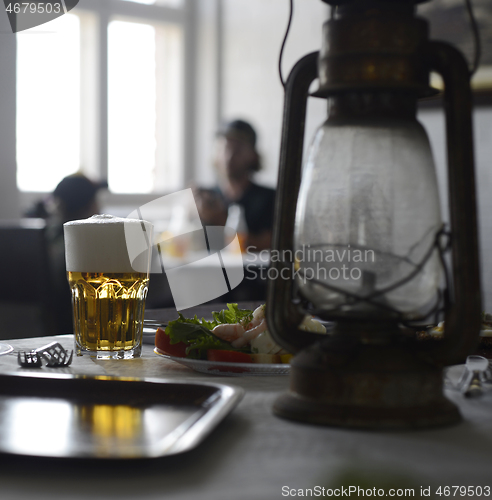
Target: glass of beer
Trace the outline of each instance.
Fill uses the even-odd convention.
[[[75,345],[76,355],[90,355],[100,359],[120,359],[135,358],[141,356],[144,311],[148,287],[152,236],[152,224],[145,221],[119,218],[108,215],[96,215],[88,219],[73,221],[64,224],[66,264],[68,279],[72,294]]]

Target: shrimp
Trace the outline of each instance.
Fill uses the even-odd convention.
[[[265,331],[267,327],[266,321],[264,318],[258,325],[245,331],[242,336],[231,342],[232,346],[236,348],[239,348],[244,346],[257,337],[261,333]]]
[[[241,338],[245,331],[244,327],[239,323],[234,323],[232,324],[220,324],[216,326],[212,329],[212,333],[223,340],[230,342],[234,341],[237,339]]]
[[[246,330],[247,330],[256,326],[260,324],[263,319],[264,321],[265,317],[265,305],[261,305],[255,309],[253,313],[253,317],[252,321],[248,324]]]
[[[264,312],[264,306],[259,306],[253,313],[253,318],[245,327],[241,323],[225,324],[220,324],[213,328],[212,332],[217,336],[223,340],[230,342],[233,347],[238,348],[243,347],[255,338],[267,328]]]
[[[264,306],[259,306],[253,313],[253,318],[251,322],[247,325],[245,330],[241,337],[238,338],[231,342],[232,346],[236,348],[239,348],[244,346],[254,339],[261,333],[266,330],[267,326],[264,311]]]

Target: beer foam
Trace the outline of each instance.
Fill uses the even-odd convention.
[[[152,224],[143,220],[121,218],[105,214],[91,216],[89,219],[71,221],[64,224],[65,254],[67,271],[74,272],[94,272],[117,273],[148,272],[150,261],[150,247],[152,243]],[[139,253],[138,258],[135,253]]]

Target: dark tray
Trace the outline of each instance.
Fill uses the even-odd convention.
[[[237,404],[243,396],[243,390],[220,384],[179,382],[156,379],[129,379],[109,377],[85,377],[70,375],[40,375],[26,372],[22,374],[0,375],[0,452],[21,455],[53,457],[111,459],[135,459],[160,457],[188,451],[198,445]]]

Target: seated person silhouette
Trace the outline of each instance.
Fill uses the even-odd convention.
[[[257,135],[253,127],[248,123],[242,120],[234,120],[223,125],[217,133],[217,142],[214,163],[217,174],[217,186],[211,189],[199,188],[195,189],[195,197],[201,219],[204,225],[217,226],[225,225],[228,215],[228,210],[231,205],[237,205],[242,208],[246,224],[246,230],[245,247],[253,251],[261,251],[270,247],[272,234],[275,198],[275,190],[258,184],[253,181],[253,175],[261,169],[260,157],[256,147]]]

